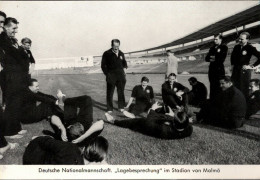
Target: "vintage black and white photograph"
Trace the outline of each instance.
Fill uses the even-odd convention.
[[[0,1],[0,87],[0,165],[7,165],[219,165],[260,165],[260,1],[78,1]]]

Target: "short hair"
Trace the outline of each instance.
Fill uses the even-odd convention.
[[[141,78],[141,82],[145,81],[148,82],[149,82],[149,79],[145,76]]]
[[[114,41],[115,42],[120,44],[120,40],[118,39],[112,39],[111,44],[112,47],[113,45]]]
[[[38,80],[32,78],[32,79],[29,80],[28,86],[32,86],[34,82],[38,82]]]
[[[168,75],[168,79],[170,76],[174,76],[176,79],[176,74],[175,73],[171,73]]]
[[[0,11],[0,16],[4,17],[6,20],[6,14],[4,12]]]
[[[69,127],[67,130],[68,141],[71,141],[76,139],[82,135],[84,134],[84,127],[81,123],[77,122],[76,123],[70,126]]]
[[[22,44],[27,43],[31,44],[32,43],[31,39],[30,39],[26,37],[22,39],[21,42]]]
[[[251,79],[250,82],[254,82],[254,85],[259,87],[260,89],[260,80],[258,79]]]
[[[197,82],[197,79],[195,77],[191,77],[187,80],[192,82],[194,82],[192,83]]]
[[[83,154],[84,158],[90,162],[99,162],[103,161],[106,157],[108,150],[108,140],[101,136],[96,137],[98,138],[93,139],[90,143],[86,145]]]
[[[215,34],[214,37],[214,38],[219,37],[219,40],[220,38],[222,41],[223,37],[223,36],[220,32],[219,34]]]
[[[219,78],[219,80],[223,80],[227,83],[232,83],[232,80],[230,76],[222,76]]]
[[[4,23],[4,26],[9,25],[11,24],[9,23],[19,24],[19,23],[15,18],[10,17],[6,18],[6,19]]]
[[[250,33],[246,32],[243,32],[239,35],[246,35],[246,39],[250,39]]]

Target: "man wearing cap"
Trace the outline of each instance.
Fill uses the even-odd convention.
[[[126,82],[126,77],[125,71],[127,67],[127,63],[123,52],[119,50],[120,42],[118,39],[112,39],[111,44],[112,48],[104,52],[101,63],[101,68],[103,72],[106,77],[107,85],[107,93],[106,97],[107,101],[107,112],[111,114],[113,110],[113,96],[115,88],[116,87],[117,87],[118,99],[118,109],[122,112],[123,112],[125,105],[125,99],[124,90]]]
[[[254,47],[248,42],[250,38],[250,34],[247,32],[242,32],[239,37],[239,44],[235,46],[232,52],[231,57],[231,65],[232,75],[231,77],[235,87],[237,87],[244,95],[246,99],[247,100],[248,100],[249,94],[249,84],[251,77],[251,69],[253,69],[258,65],[260,64],[260,52],[257,51],[255,47]],[[257,60],[254,64],[250,65],[250,60],[253,54],[256,58],[257,56]]]
[[[28,56],[28,57],[27,61],[28,60],[25,65],[25,72],[26,70],[29,74],[29,77],[33,71],[35,67],[35,60],[33,56],[31,51],[30,50],[32,42],[31,39],[30,39],[26,37],[27,38],[23,38],[21,41],[22,45],[22,48],[24,48],[24,50]]]

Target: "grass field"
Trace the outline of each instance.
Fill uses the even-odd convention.
[[[260,164],[260,151],[259,153],[260,141],[259,126],[249,125],[238,131],[232,131],[205,125],[194,125],[194,131],[191,137],[179,140],[164,140],[151,137],[126,129],[117,127],[106,123],[102,135],[107,138],[109,142],[109,147],[108,160],[109,164],[121,165],[166,164]],[[84,74],[82,75],[40,75],[37,79],[39,79],[41,91],[45,93],[55,95],[57,89],[61,88],[68,97],[77,96],[85,94],[91,96],[94,102],[94,119],[100,119],[104,118],[104,112],[106,109],[106,86],[104,74]],[[50,129],[49,124],[45,121],[37,123],[22,126],[29,131],[22,139],[16,140],[8,140],[11,142],[20,142],[20,148],[7,152],[2,160],[0,160],[0,164],[22,164],[22,155],[26,145],[30,140],[32,136],[41,135],[42,129]],[[140,84],[141,74],[132,75],[128,73],[125,93],[127,102],[131,94],[131,91],[135,84]],[[162,82],[164,81],[164,74],[147,74],[155,91],[158,96],[155,98],[161,99],[159,95]],[[187,80],[190,76],[179,76],[178,81],[189,87]],[[195,75],[198,79],[204,82],[208,85],[207,75]],[[122,118],[122,115],[116,110],[112,113],[118,118]],[[117,96],[115,95],[114,107],[117,108]]]

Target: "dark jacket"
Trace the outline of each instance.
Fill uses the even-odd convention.
[[[167,104],[168,98],[168,96],[172,96],[175,100],[177,100],[180,98],[176,95],[176,91],[177,92],[180,90],[184,91],[183,97],[186,96],[189,91],[189,89],[181,84],[177,82],[174,82],[173,85],[172,90],[169,82],[170,81],[166,81],[166,82],[162,84],[162,95],[163,101],[166,105]],[[180,104],[176,102],[171,102],[174,103],[176,107],[176,105],[180,105]],[[186,98],[182,98],[186,100],[188,99]],[[185,101],[184,103],[186,103]]]
[[[127,68],[127,61],[126,63],[125,57],[123,52],[119,50],[118,56],[111,50],[113,49],[108,49],[110,50],[105,51],[102,57],[101,66],[101,68],[104,74],[106,75],[110,73],[117,73],[124,74],[123,68]]]
[[[252,45],[248,43],[248,44],[242,47],[240,44],[236,45],[233,50],[231,56],[231,65],[238,66],[249,65],[250,60],[252,56],[252,55],[256,56],[258,60],[252,65],[255,66],[256,66],[260,64],[260,52],[256,50],[256,48],[252,46]]]
[[[1,63],[3,65],[4,69],[5,72],[10,73],[26,73],[28,58],[28,57],[23,48],[19,46],[16,40],[16,39],[9,38],[5,32],[4,32],[0,34],[0,48],[3,50],[4,56]]]
[[[212,47],[210,49],[207,55],[206,56],[205,61],[209,62],[211,63],[210,64],[210,66],[218,66],[222,67],[224,62],[227,55],[228,47],[226,45],[222,44],[218,46],[216,45],[215,45]],[[210,62],[210,61],[210,56],[215,56],[215,60],[214,62]]]
[[[245,117],[246,111],[246,101],[244,96],[242,93],[242,92],[232,85],[231,87],[226,90],[221,92],[218,97],[214,100],[213,99],[213,104],[216,108],[220,109],[224,116],[227,117]]]
[[[198,102],[205,101],[207,98],[207,90],[206,86],[202,83],[198,81],[197,80],[197,84],[192,86],[192,90],[190,92],[194,94],[194,101]]]
[[[54,110],[58,110],[60,108],[56,105],[55,104],[57,100],[54,96],[48,95],[40,92],[36,93],[33,93],[28,87],[23,93],[23,100],[22,113],[25,114],[31,114],[31,112],[37,112],[36,107],[37,109],[37,102],[40,102],[49,105],[49,106],[53,111],[54,113]],[[55,113],[56,114],[58,115],[59,114]]]
[[[54,139],[48,136],[41,136],[43,137],[38,137],[30,142],[28,146],[26,148],[23,157],[23,164],[28,165],[35,165],[37,164],[42,165],[46,164],[57,165],[84,165],[83,156],[82,158],[81,153],[77,145],[69,142],[65,142],[57,140]]]

